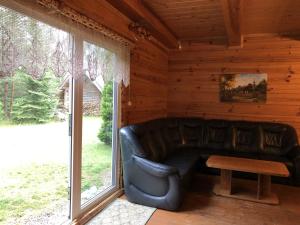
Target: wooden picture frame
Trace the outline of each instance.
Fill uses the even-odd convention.
[[[240,73],[238,74],[222,74],[220,77],[220,102],[233,102],[254,103],[266,103],[267,99],[267,73]]]

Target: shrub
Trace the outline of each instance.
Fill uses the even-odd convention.
[[[4,119],[3,108],[2,104],[3,106],[3,104],[1,100],[0,101],[0,121]]]
[[[113,110],[113,82],[110,81],[104,85],[102,96],[101,104],[100,115],[103,121],[103,123],[98,134],[98,138],[103,142],[108,145],[112,145],[112,130]]]
[[[12,116],[12,121],[19,123],[44,123],[50,121],[54,116],[54,112],[56,108],[58,102],[55,93],[56,88],[57,84],[52,73],[48,72],[40,79],[35,79],[28,75],[23,72],[23,77],[26,87],[26,91],[24,95],[16,99],[14,104]]]

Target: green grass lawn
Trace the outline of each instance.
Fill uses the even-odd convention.
[[[111,147],[104,144],[98,142],[98,143],[87,144],[83,147],[82,164],[82,181],[81,179],[82,185],[82,191],[84,191],[88,189],[93,186],[99,187],[102,186],[102,181],[100,176],[102,172],[110,168],[111,168],[112,162],[112,151]]]
[[[14,124],[10,121],[6,120],[1,120],[1,117],[0,119],[0,127],[5,127],[12,126],[16,125]]]
[[[54,210],[56,205],[67,204],[68,200],[68,151],[69,143],[67,122],[52,122],[45,124],[32,124],[16,125],[6,121],[0,121],[0,135],[2,138],[0,145],[0,151],[1,155],[0,162],[0,201],[0,225],[6,225],[8,221],[15,220],[19,222],[16,224],[23,224],[20,220],[25,216],[38,215],[45,209]],[[94,186],[98,188],[103,184],[103,174],[111,167],[112,153],[111,147],[101,143],[97,137],[97,134],[102,123],[99,117],[84,117],[83,123],[82,182],[82,192]],[[23,164],[24,159],[27,163]],[[9,224],[15,224],[14,222]]]
[[[7,170],[2,170],[0,175],[3,180],[0,185],[0,223],[9,218],[18,218],[23,216],[27,211],[36,211],[45,207],[52,202],[67,198],[67,186],[68,182],[67,177],[67,167],[59,164],[45,164],[43,165],[30,165]]]
[[[27,214],[27,215],[36,214],[50,205],[68,200],[68,169],[66,164],[58,163],[43,163],[41,164],[33,163],[28,165],[18,166],[8,169],[0,169],[0,224],[2,225],[6,224],[7,219],[20,218]],[[102,185],[101,174],[103,172],[111,167],[112,155],[111,147],[101,143],[95,139],[87,140],[83,147],[82,176],[82,192],[95,185],[98,189]],[[12,126],[9,124],[1,124],[5,126]],[[29,125],[28,128],[32,129]]]

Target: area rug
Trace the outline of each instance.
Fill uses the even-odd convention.
[[[122,199],[117,199],[112,203],[105,209],[90,221],[86,224],[89,225],[145,225],[152,215],[156,209],[156,208],[149,207],[131,203],[126,200]]]

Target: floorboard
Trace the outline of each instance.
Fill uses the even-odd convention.
[[[272,185],[273,190],[278,194],[280,201],[280,205],[270,205],[246,201],[222,197],[215,196],[212,192],[214,182],[217,182],[218,177],[198,175],[195,180],[192,190],[187,193],[181,209],[177,212],[171,212],[157,209],[156,211],[146,225],[300,225],[300,188],[275,184]],[[254,186],[256,185],[256,181],[251,181],[239,180],[238,182],[247,183]]]

